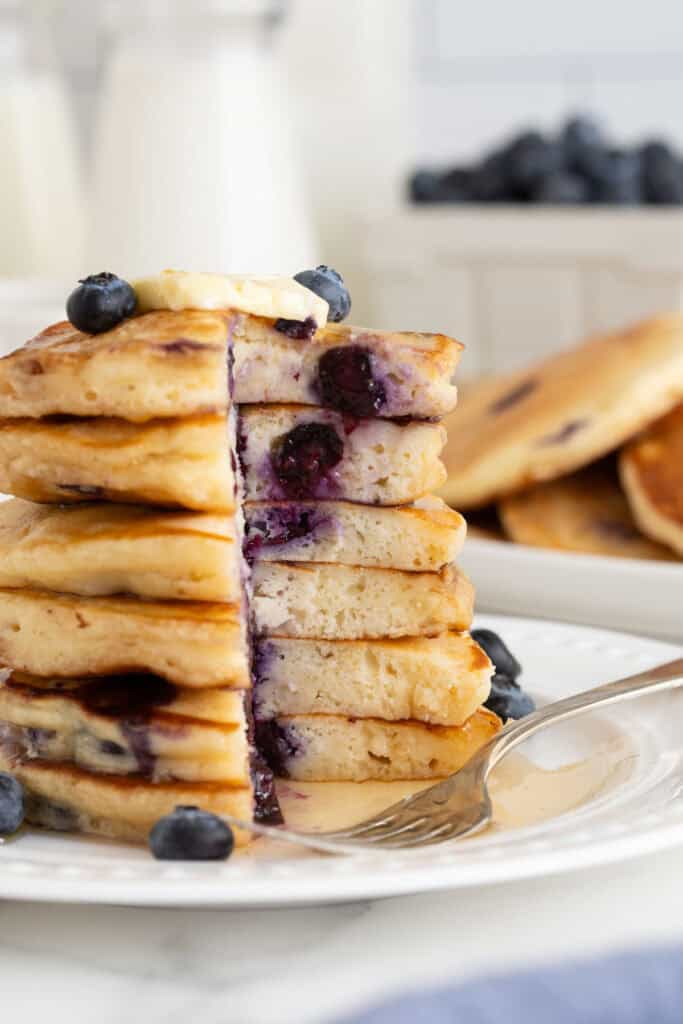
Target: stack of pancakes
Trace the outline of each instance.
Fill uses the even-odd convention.
[[[497,520],[489,514],[494,509],[504,536],[518,543],[601,555],[672,561],[683,556],[683,338],[683,315],[669,313],[631,327],[588,339],[579,346],[510,375],[484,381],[468,390],[448,424],[452,440],[446,454],[448,481],[441,493],[445,499],[463,510],[485,509],[480,522],[489,536]]]
[[[57,325],[0,362],[0,490],[17,496],[0,507],[0,659],[6,667],[0,688],[0,768],[12,771],[27,788],[29,821],[139,840],[175,804],[192,804],[239,817],[278,820],[271,773],[314,781],[431,778],[456,770],[499,726],[498,718],[480,707],[488,695],[491,664],[467,633],[474,605],[471,584],[452,564],[464,540],[464,520],[427,492],[444,481],[439,455],[445,435],[437,420],[456,403],[452,379],[461,346],[442,336],[376,333],[333,324],[297,338],[297,326],[233,311],[147,311],[104,334],[87,336],[66,323]]]

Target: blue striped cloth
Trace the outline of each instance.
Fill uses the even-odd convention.
[[[344,1019],[345,1024],[683,1024],[683,947],[622,954],[603,959],[480,979],[463,984],[405,996]]]

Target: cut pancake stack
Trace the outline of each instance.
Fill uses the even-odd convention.
[[[498,727],[498,719],[480,707],[488,694],[491,665],[467,633],[474,605],[471,584],[452,564],[464,540],[464,521],[437,499],[425,496],[444,479],[439,455],[445,436],[437,420],[455,404],[452,380],[460,346],[440,336],[367,332],[339,325],[305,328],[325,315],[316,296],[301,288],[296,321],[259,318],[244,311],[149,310],[165,301],[156,279],[138,286],[140,315],[101,335],[84,335],[68,324],[56,325],[0,364],[0,489],[18,497],[0,506],[0,658],[6,667],[0,690],[0,768],[12,771],[26,787],[30,821],[140,840],[176,804],[193,804],[238,817],[277,820],[277,806],[264,756],[276,774],[312,781],[435,778],[457,769]]]

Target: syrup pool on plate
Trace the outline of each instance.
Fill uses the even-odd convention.
[[[548,766],[546,754],[549,743],[529,742],[528,753],[511,752],[492,772],[488,785],[493,805],[493,820],[486,832],[503,833],[544,823],[565,814],[579,810],[611,792],[630,777],[637,752],[628,735],[606,721],[594,720],[593,730],[602,734],[586,755]],[[349,826],[364,820],[395,802],[433,784],[425,781],[312,783],[280,781],[278,792],[285,818],[290,828],[307,832],[320,832]],[[305,849],[259,838],[241,856],[275,857],[317,855]]]

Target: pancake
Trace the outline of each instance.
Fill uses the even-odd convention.
[[[0,360],[0,417],[41,417],[55,415],[116,417],[138,422],[164,417],[180,417],[225,412],[229,400],[228,349],[232,347],[234,359],[234,400],[239,403],[295,403],[338,406],[349,411],[349,405],[370,404],[374,414],[389,417],[410,415],[421,419],[444,415],[455,407],[457,394],[453,379],[463,346],[443,335],[385,332],[332,323],[299,340],[275,328],[275,321],[232,311],[187,310],[148,312],[99,335],[85,335],[67,321],[53,325],[18,350]],[[361,380],[349,379],[352,391],[342,392],[322,382],[338,377],[339,352],[350,349]]]
[[[231,463],[227,424],[224,415],[178,420],[156,420],[141,426],[118,419],[107,418],[54,420],[7,419],[0,421],[0,491],[37,502],[70,503],[105,499],[114,502],[143,503],[210,511],[233,512],[235,486]]]
[[[129,592],[140,597],[235,602],[241,600],[240,568],[241,554],[233,517],[162,511],[143,507],[106,504],[46,506],[15,499],[0,504],[0,587],[47,589],[92,596]]]
[[[0,589],[0,664],[36,676],[78,677],[134,672],[150,672],[180,686],[195,687],[228,686],[239,689],[250,685],[244,625],[239,606],[235,604],[143,601],[134,597],[84,597],[44,591]]]
[[[428,725],[412,721],[388,722],[375,719],[353,719],[328,715],[286,716],[256,726],[258,740],[275,775],[299,781],[389,781],[415,779],[439,779],[459,770],[482,745],[494,736],[501,726],[500,720],[491,712],[481,708],[460,727]]]
[[[240,408],[239,437],[247,500],[344,499],[370,504],[391,505],[412,502],[443,483],[445,472],[439,458],[445,439],[443,428],[438,424],[417,422],[401,423],[377,419],[353,419],[331,410],[292,405],[251,405]]]
[[[469,628],[473,614],[474,592],[472,585],[464,574],[450,566],[438,573],[419,573],[325,564],[279,563],[260,562],[254,566],[252,607],[257,632],[264,635],[326,639],[381,639],[405,636],[435,635],[445,630],[464,630]]]
[[[621,452],[619,462],[621,478],[633,515],[641,530],[654,541],[664,544],[683,557],[683,406],[678,406],[674,411],[653,425],[641,436],[627,445]]]
[[[197,806],[212,813],[231,815],[248,821],[253,815],[252,788],[212,782],[191,783],[179,781],[152,783],[137,776],[106,775],[90,773],[71,764],[37,759],[19,763],[0,746],[0,771],[9,771],[24,786],[26,819],[30,823],[59,831],[78,831],[131,842],[146,842],[152,827],[160,818],[170,813],[179,805]],[[249,842],[250,836],[237,830],[235,836],[238,846]]]
[[[0,687],[0,735],[6,751],[12,746],[17,758],[69,762],[94,773],[138,775],[155,782],[168,780],[199,781],[224,781],[234,785],[250,785],[249,747],[243,695],[237,691],[228,691],[232,697],[232,708],[223,700],[225,714],[222,721],[206,721],[177,712],[174,687],[154,677],[131,680],[120,677],[64,685],[29,678],[24,682],[11,675]]]
[[[181,312],[156,312],[124,321],[112,330],[96,335],[84,334],[67,321],[52,325],[17,351],[0,359],[0,418],[41,417],[55,415],[118,417],[136,422],[162,417],[183,417],[226,412],[228,401],[227,355],[230,316],[220,312],[185,310]]]
[[[391,640],[355,641],[274,638],[259,641],[255,653],[254,707],[256,716],[263,720],[285,715],[322,714],[377,718],[395,721],[410,719],[441,725],[460,725],[488,698],[492,668],[488,658],[468,634],[445,632],[433,637],[406,638]]]
[[[235,362],[235,400],[239,403],[292,403],[327,406],[349,412],[364,408],[363,415],[427,418],[442,416],[456,408],[457,392],[453,379],[463,347],[459,342],[439,334],[385,332],[338,323],[329,323],[308,337],[293,339],[275,328],[274,321],[236,313],[232,326]]]
[[[437,571],[457,558],[465,541],[466,526],[463,518],[437,498],[425,497],[411,505],[400,507],[367,506],[340,501],[248,502],[244,505],[246,551],[248,558],[260,561],[333,562],[342,564],[419,571]]]
[[[618,447],[648,424],[670,411],[683,397],[683,313],[652,318],[628,329],[594,337],[577,348],[553,356],[524,370],[469,388],[447,423],[451,440],[445,455],[449,480],[440,493],[448,503],[462,510],[480,507],[539,482],[564,476],[598,459]]]
[[[620,486],[614,465],[601,463],[559,480],[538,484],[521,494],[502,500],[499,505],[499,514],[508,537],[514,541],[532,546],[615,557],[667,560],[676,558],[670,550],[651,541],[639,531]]]
[[[232,511],[235,483],[231,467],[229,418],[208,416],[181,420],[157,420],[141,425],[105,418],[54,420],[7,419],[0,421],[0,490],[36,502],[70,503],[105,499],[121,503],[147,503],[210,511]],[[338,498],[385,505],[414,501],[444,481],[444,470],[439,458],[445,435],[440,425],[415,422],[400,426],[389,420],[350,420],[333,411],[300,406],[246,406],[240,417],[241,456],[245,467],[246,499],[251,500],[294,498]],[[326,472],[301,472],[298,463],[288,469],[289,477],[284,487],[275,472],[280,454],[292,431],[310,425],[325,432],[323,453],[297,450],[298,461],[334,457]]]

